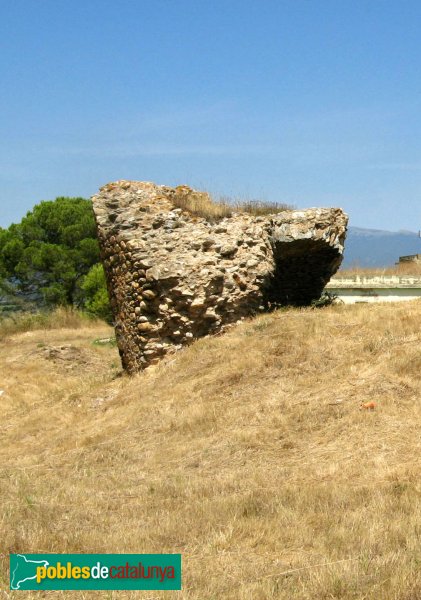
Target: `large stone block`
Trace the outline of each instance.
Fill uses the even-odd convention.
[[[324,287],[341,263],[348,218],[340,208],[312,208],[305,210],[289,210],[266,216],[254,216],[248,213],[214,214],[207,217],[200,216],[180,207],[180,199],[191,198],[199,203],[204,194],[183,186],[172,188],[145,182],[119,181],[102,187],[99,194],[92,199],[101,251],[115,321],[116,335],[123,366],[130,374],[156,362],[167,353],[202,336],[220,331],[242,318],[281,305],[305,305],[320,297]]]

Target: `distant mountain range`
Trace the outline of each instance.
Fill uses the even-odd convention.
[[[418,233],[409,231],[401,231],[395,232],[372,229],[367,229],[355,227],[349,227],[345,244],[344,260],[342,264],[343,269],[355,266],[368,267],[385,267],[394,265],[398,260],[400,256],[421,253],[421,238],[418,237]]]

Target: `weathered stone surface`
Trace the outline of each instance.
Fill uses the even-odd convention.
[[[186,187],[172,188],[145,182],[119,181],[105,186],[92,198],[101,250],[115,321],[116,335],[123,366],[129,372],[134,372],[157,361],[169,351],[176,349],[198,337],[220,331],[242,318],[282,304],[305,305],[318,298],[327,282],[341,264],[348,217],[338,208],[313,208],[305,210],[285,211],[273,215],[256,217],[249,214],[234,214],[214,222],[177,208],[174,203],[175,194],[202,194]]]

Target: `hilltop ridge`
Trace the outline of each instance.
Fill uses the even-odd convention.
[[[399,231],[397,232],[363,228],[350,226],[348,231],[342,268],[359,267],[389,267],[395,264],[398,260],[400,256],[421,253],[421,240],[416,232],[406,231]]]

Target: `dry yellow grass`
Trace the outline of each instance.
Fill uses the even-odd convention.
[[[283,203],[270,202],[261,200],[246,200],[234,199],[227,197],[222,197],[218,200],[214,198],[207,192],[201,192],[193,190],[187,186],[178,186],[172,198],[174,205],[196,216],[205,218],[211,221],[216,221],[226,217],[230,217],[234,212],[243,213],[247,213],[256,216],[275,214],[286,210],[290,210],[294,207]]]
[[[322,599],[419,600],[421,596],[421,443],[420,434],[421,412],[421,302],[391,304],[335,306],[319,310],[287,310],[265,315],[236,327],[223,336],[202,340],[134,378],[116,377],[117,350],[93,345],[93,338],[111,335],[108,328],[39,331],[17,334],[0,342],[1,379],[0,488],[0,523],[1,537],[0,588],[8,589],[8,552],[182,552],[184,569],[182,592],[49,593],[5,592],[6,598],[179,598],[185,600],[237,599],[242,600],[291,600]],[[74,364],[46,359],[45,347],[69,344],[79,349],[82,358]],[[360,403],[374,400],[378,407],[373,411],[359,411]]]
[[[6,338],[12,334],[20,332],[26,332],[36,330],[66,328],[76,329],[81,328],[98,327],[98,320],[88,315],[70,307],[59,307],[52,311],[37,312],[33,313],[29,312],[14,313],[7,316],[0,315],[0,339]]]
[[[387,276],[390,275],[410,275],[417,276],[421,275],[421,264],[408,262],[409,263],[400,263],[389,267],[379,268],[371,268],[355,267],[340,269],[335,277],[364,276],[369,277],[383,275]]]

